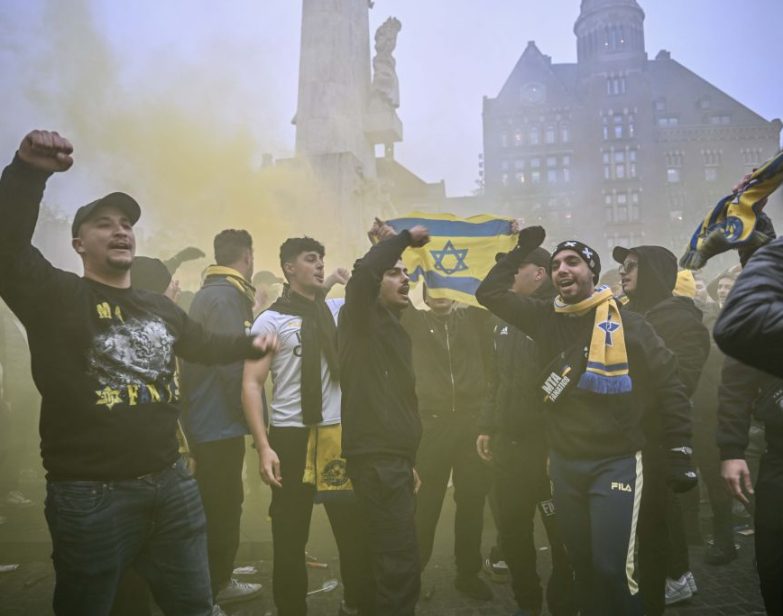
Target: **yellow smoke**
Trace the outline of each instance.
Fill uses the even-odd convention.
[[[196,288],[199,274],[211,258],[213,236],[224,228],[245,228],[254,236],[257,268],[277,270],[277,247],[286,236],[308,234],[322,239],[335,236],[333,222],[318,215],[318,188],[309,171],[301,165],[261,166],[262,153],[284,149],[272,136],[279,131],[264,128],[265,110],[242,100],[250,79],[264,92],[273,89],[260,75],[242,75],[232,65],[232,49],[215,49],[215,55],[206,66],[185,66],[168,62],[164,52],[152,78],[145,84],[123,82],[124,67],[134,50],[124,50],[119,58],[96,25],[89,0],[47,1],[41,26],[46,42],[30,69],[28,96],[46,109],[74,144],[78,165],[114,188],[134,195],[142,206],[138,254],[167,257],[187,245],[198,245],[209,257],[185,267],[179,275],[183,287]],[[330,266],[345,265],[332,258]]]

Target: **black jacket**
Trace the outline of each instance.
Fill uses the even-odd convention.
[[[411,339],[419,411],[423,414],[463,413],[478,415],[485,398],[487,381],[494,362],[492,347],[492,316],[488,311],[473,307],[455,308],[447,315],[439,316],[430,311],[415,309],[411,306],[402,313],[401,321]]]
[[[747,428],[750,424],[750,395],[757,390],[758,377],[754,379],[747,365],[779,378],[783,378],[783,236],[757,250],[737,279],[716,323],[713,334],[718,346],[728,355],[742,362],[747,367],[727,362],[722,375],[726,382],[722,384],[718,442],[723,459],[743,458],[747,442]],[[783,428],[766,424],[765,431],[768,446],[783,454]]]
[[[480,433],[492,436],[501,433],[515,440],[538,441],[546,438],[545,415],[542,403],[543,394],[538,388],[541,377],[541,364],[535,343],[532,338],[515,327],[497,318],[494,330],[494,344],[496,357],[487,390],[487,395],[479,424]],[[548,279],[532,297],[551,301],[554,296],[554,289]]]
[[[766,373],[742,363],[730,357],[726,357],[722,367],[720,387],[718,391],[717,430],[717,442],[722,460],[733,459],[745,459],[745,454],[749,441],[749,433],[754,405],[763,389],[778,380]],[[779,427],[766,424],[765,429],[765,437],[769,448],[783,455],[783,430]]]
[[[382,454],[398,455],[414,461],[421,435],[421,423],[419,418],[412,361],[410,338],[400,322],[399,315],[380,304],[378,297],[381,281],[386,270],[393,268],[404,250],[410,243],[410,234],[403,230],[399,235],[380,242],[355,264],[352,276],[346,287],[346,298],[338,322],[338,344],[342,393],[342,442],[343,456],[347,458],[363,455]]]
[[[645,411],[645,405],[653,403],[660,409],[663,431],[664,444],[667,448],[689,446],[691,437],[690,406],[684,386],[678,377],[676,359],[642,317],[624,309],[622,316],[633,390],[629,394],[602,395],[572,387],[569,397],[547,412],[549,445],[564,457],[593,459],[631,455],[642,448],[644,441],[641,419]],[[553,302],[517,296],[510,289],[513,277],[525,255],[517,249],[512,251],[493,268],[477,290],[476,299],[498,316],[531,336],[537,343],[543,368],[560,353],[571,349],[577,344],[588,344],[594,325],[594,311],[578,318],[554,312]]]
[[[686,393],[690,397],[694,394],[703,367],[710,349],[710,337],[708,329],[703,323],[703,315],[691,298],[673,296],[678,271],[676,257],[667,249],[657,246],[643,246],[630,249],[638,256],[638,269],[637,288],[631,295],[631,302],[625,307],[643,315],[667,346],[676,356],[678,364],[678,374],[686,389]]]
[[[714,328],[714,337],[719,347],[727,354],[745,363],[783,379],[783,236],[758,249],[749,261],[735,283]]]

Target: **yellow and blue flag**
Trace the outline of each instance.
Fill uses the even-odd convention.
[[[768,242],[770,238],[757,230],[758,215],[766,202],[767,197],[783,183],[783,150],[752,173],[748,181],[737,191],[721,199],[694,232],[687,249],[680,261],[682,267],[693,270],[702,268],[711,257],[734,248],[756,247]]]
[[[479,215],[466,218],[460,218],[451,214],[433,214],[414,212],[403,217],[385,221],[398,232],[419,225],[425,226],[430,232],[431,242],[420,248],[408,248],[403,254],[403,261],[414,284],[423,281],[427,284],[427,292],[434,297],[452,299],[469,305],[478,306],[475,296],[476,289],[495,263],[496,253],[509,251],[516,245],[517,235],[512,232],[512,219],[490,215]]]

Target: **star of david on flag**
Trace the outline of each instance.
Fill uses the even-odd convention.
[[[473,306],[479,306],[475,298],[475,291],[494,264],[496,253],[510,251],[516,245],[517,235],[512,233],[512,219],[488,215],[480,215],[467,218],[462,218],[449,214],[434,214],[414,212],[403,217],[386,221],[397,232],[419,225],[427,226],[431,239],[430,243],[420,248],[408,248],[402,255],[413,285],[425,281],[428,292],[432,297],[452,299]]]

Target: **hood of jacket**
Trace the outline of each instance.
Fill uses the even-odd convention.
[[[638,259],[637,286],[630,296],[630,308],[637,312],[644,313],[663,301],[671,298],[677,281],[678,266],[676,256],[666,248],[659,246],[640,246],[629,249],[615,248],[613,254],[615,260],[622,264],[629,253],[636,255]]]

